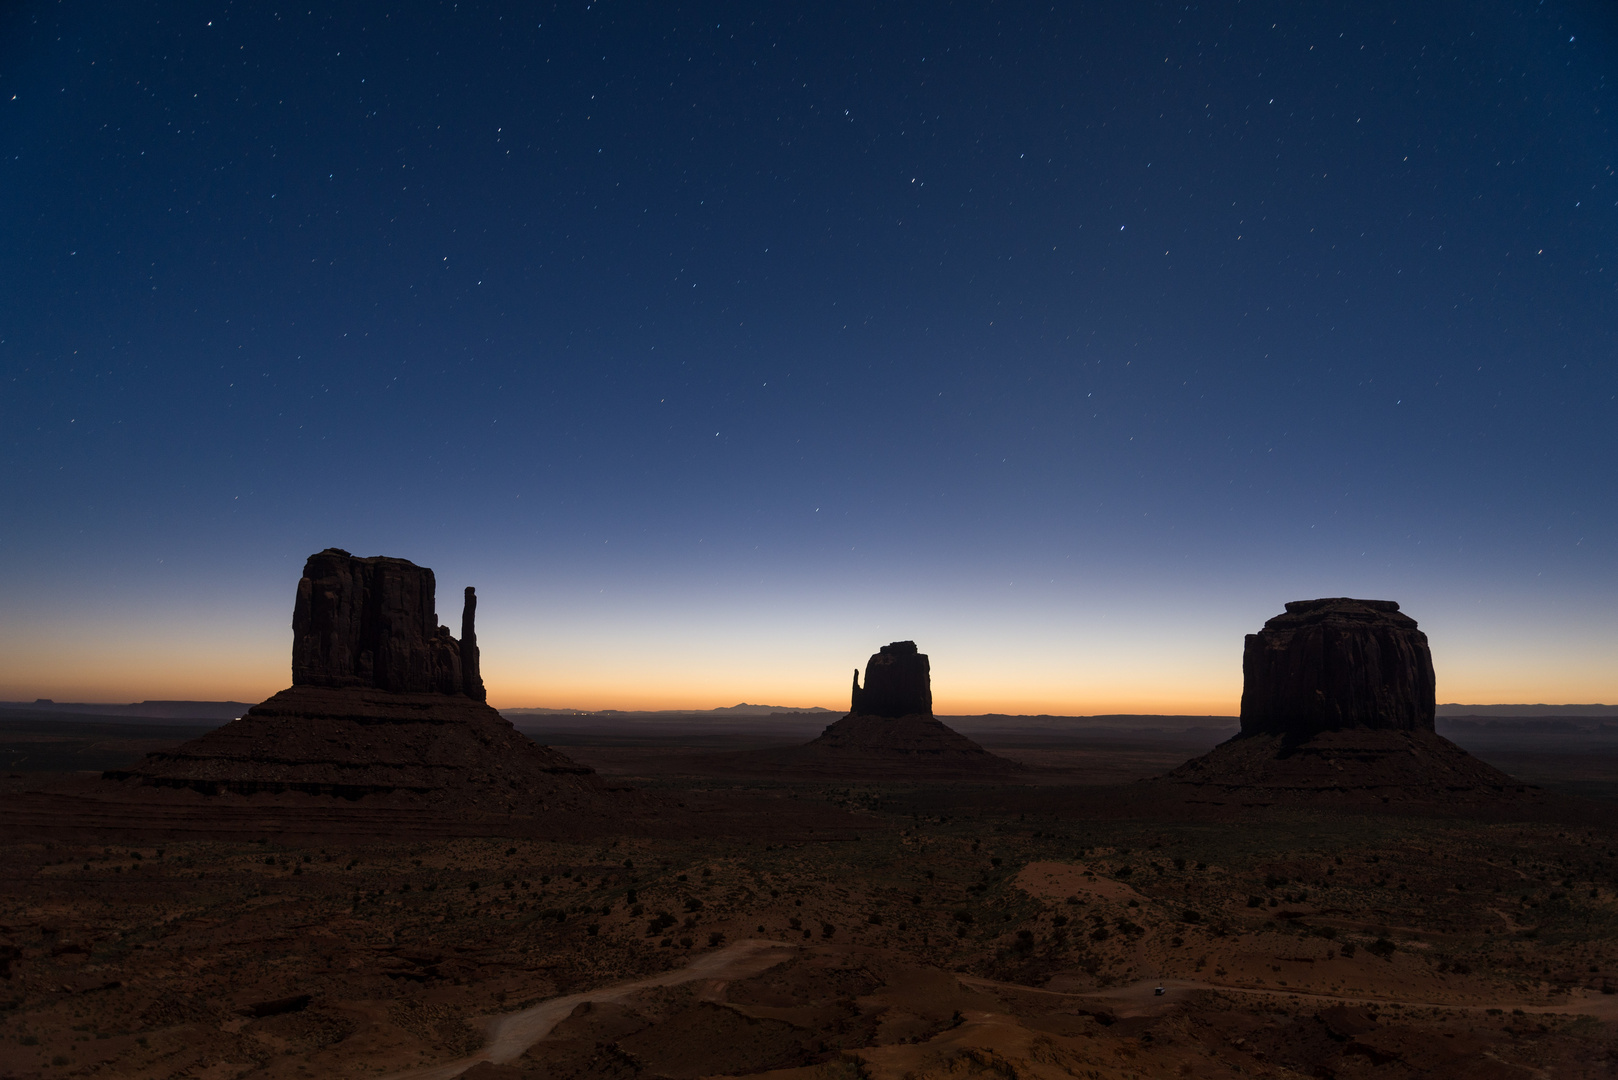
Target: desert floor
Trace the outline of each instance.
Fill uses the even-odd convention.
[[[1618,842],[1607,803],[1519,820],[1256,807],[1215,821],[1155,816],[1127,782],[1068,790],[864,782],[773,785],[699,775],[689,756],[570,746],[577,758],[649,787],[717,800],[741,792],[790,819],[798,806],[845,816],[837,840],[771,839],[767,820],[744,835],[434,838],[390,842],[279,838],[107,840],[63,826],[0,843],[0,1076],[235,1077],[997,1077],[1316,1076],[1608,1077],[1618,1073]],[[1120,781],[1155,763],[1126,748],[1107,774],[1103,747],[1056,763]],[[1113,791],[1125,809],[1102,815]]]

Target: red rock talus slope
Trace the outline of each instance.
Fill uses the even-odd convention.
[[[1322,733],[1298,742],[1278,734],[1238,737],[1170,772],[1159,780],[1200,790],[1209,798],[1241,797],[1249,801],[1354,803],[1476,801],[1521,797],[1533,790],[1475,757],[1443,737],[1427,731],[1394,731],[1358,728]]]
[[[540,803],[562,807],[588,800],[604,789],[593,771],[519,733],[490,706],[459,695],[393,693],[371,689],[300,686],[281,691],[234,722],[170,751],[151,754],[131,770],[110,775],[165,787],[181,787],[208,793],[302,792],[348,797],[405,792],[432,796],[486,812],[524,811]]]

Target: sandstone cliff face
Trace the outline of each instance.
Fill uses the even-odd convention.
[[[1269,620],[1258,634],[1247,635],[1243,661],[1244,687],[1241,704],[1241,736],[1273,734],[1305,739],[1321,732],[1358,728],[1404,731],[1434,731],[1435,676],[1426,634],[1391,601],[1329,598],[1286,603],[1286,613]]]
[[[334,547],[309,557],[298,585],[293,621],[292,685],[298,686],[371,688],[401,693],[464,694],[477,700],[486,698],[479,671],[474,622],[476,599],[472,589],[467,589],[460,642],[437,622],[434,572],[402,559],[383,557],[359,558]]]
[[[151,754],[131,769],[107,773],[109,778],[213,794],[301,793],[355,798],[410,795],[451,810],[500,814],[594,805],[607,789],[593,771],[525,737],[485,702],[475,631],[476,592],[466,588],[460,641],[436,621],[433,571],[399,558],[357,558],[337,548],[309,557],[298,585],[294,616],[293,685],[228,724],[171,750]]]
[[[851,715],[898,717],[913,715],[932,716],[929,661],[927,655],[919,653],[914,641],[901,641],[884,646],[868,660],[864,690],[860,686],[858,669],[854,673],[851,707]]]

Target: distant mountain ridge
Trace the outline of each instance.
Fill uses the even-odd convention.
[[[1618,705],[1596,704],[1569,704],[1563,705],[1535,704],[1513,704],[1477,705],[1449,703],[1436,705],[1436,715],[1440,717],[1456,717],[1460,716],[1481,717],[1591,716],[1618,716]]]
[[[241,716],[251,707],[251,703],[232,701],[152,700],[126,704],[67,702],[56,702],[50,699],[37,699],[31,702],[0,702],[0,710],[27,710],[33,712],[67,713],[83,716],[112,716],[148,719],[202,720],[229,721]]]

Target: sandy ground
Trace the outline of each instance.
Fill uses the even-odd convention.
[[[100,818],[31,839],[0,839],[0,1077],[277,1078],[467,1075],[473,1080],[767,1076],[780,1080],[994,1076],[1415,1077],[1608,1077],[1618,1065],[1618,986],[1618,836],[1605,813],[1552,822],[1259,810],[1212,819],[1092,816],[1101,799],[1028,801],[1022,790],[832,783],[760,792],[707,779],[663,786],[676,806],[746,796],[754,821],[743,835],[378,836],[388,811],[359,806],[372,832],[319,836],[268,833],[137,841]],[[282,821],[286,806],[245,802],[241,822]],[[836,836],[806,833],[802,821],[848,820]]]

